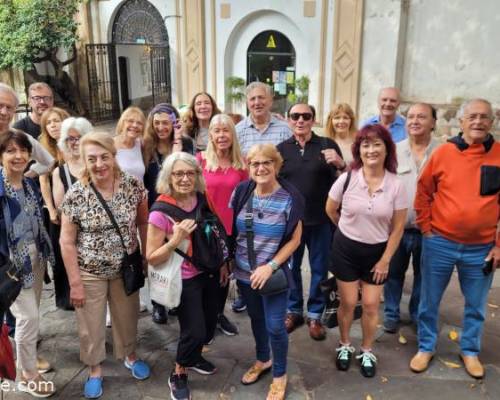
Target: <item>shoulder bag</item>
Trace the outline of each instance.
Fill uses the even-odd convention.
[[[18,296],[22,288],[22,271],[15,266],[8,258],[5,263],[0,267],[0,314],[3,315],[3,312],[8,310]]]

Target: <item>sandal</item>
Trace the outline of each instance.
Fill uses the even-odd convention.
[[[274,382],[270,385],[270,387],[266,400],[283,400],[285,399],[285,395],[287,384],[287,378],[286,375],[282,381]]]
[[[254,364],[243,376],[240,382],[244,385],[250,385],[256,383],[261,377],[263,375],[271,371],[272,365],[268,367],[259,367]]]

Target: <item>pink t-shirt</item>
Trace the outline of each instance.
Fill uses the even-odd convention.
[[[168,235],[173,234],[173,224],[172,220],[163,213],[159,211],[154,211],[149,214],[149,223],[162,230]],[[192,278],[200,273],[202,273],[186,260],[184,260],[181,266],[181,273],[182,279],[188,279]],[[193,210],[196,205],[190,209],[183,209],[188,212]]]
[[[229,236],[232,232],[233,210],[229,206],[229,202],[232,194],[236,186],[241,182],[248,179],[248,172],[244,169],[236,169],[232,167],[227,169],[223,169],[219,168],[214,171],[210,171],[205,168],[206,160],[201,158],[201,153],[196,154],[198,161],[203,169],[203,175],[205,180],[207,192],[211,199],[216,212]]]
[[[369,244],[381,243],[387,241],[391,231],[392,218],[394,210],[408,209],[407,195],[404,186],[396,174],[386,171],[381,185],[373,194],[369,194],[369,189],[364,177],[362,169],[352,171],[351,178],[348,188],[342,197],[343,187],[347,177],[347,173],[343,173],[334,183],[329,193],[329,197],[334,201],[342,203],[341,214],[339,224],[339,228],[344,235],[353,240]]]

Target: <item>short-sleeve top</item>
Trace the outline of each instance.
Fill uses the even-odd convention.
[[[77,228],[77,240],[78,263],[81,270],[98,276],[110,279],[118,277],[121,273],[121,266],[123,255],[123,247],[119,236],[95,193],[90,186],[77,182],[67,192],[61,206],[62,211]],[[129,254],[133,253],[138,247],[136,218],[139,204],[146,199],[146,190],[141,182],[124,172],[120,172],[119,185],[112,198],[107,203],[118,224]]]
[[[347,173],[342,174],[332,186],[328,196],[334,201],[343,203],[338,227],[342,233],[350,239],[369,244],[373,244],[386,242],[391,232],[392,217],[395,210],[402,210],[408,207],[406,190],[397,175],[386,170],[382,183],[379,188],[370,194],[368,185],[365,180],[362,168],[352,171],[351,179],[345,192],[342,196],[343,187],[347,177]]]
[[[135,142],[133,147],[129,149],[118,149],[116,155],[116,160],[121,169],[131,175],[135,177],[140,181],[143,181],[145,172],[145,166],[142,154],[141,146],[141,142],[138,138]]]

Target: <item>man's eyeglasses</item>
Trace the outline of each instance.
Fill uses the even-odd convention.
[[[193,170],[189,170],[187,171],[174,171],[172,172],[172,176],[177,179],[181,179],[185,177],[192,179],[197,175],[197,172]]]
[[[290,117],[292,121],[297,121],[302,117],[304,121],[309,121],[313,118],[312,113],[292,113],[291,112]]]
[[[52,101],[53,97],[51,96],[31,96],[31,99],[36,102],[38,103],[43,101],[43,102],[47,103],[51,101]]]
[[[272,167],[270,166],[274,164],[274,161],[272,160],[267,160],[263,161],[254,161],[249,163],[249,166],[254,169],[258,169],[261,165],[262,166],[266,168]]]
[[[481,121],[491,120],[492,118],[490,115],[486,114],[470,114],[463,117],[468,121],[472,122],[478,119]]]

